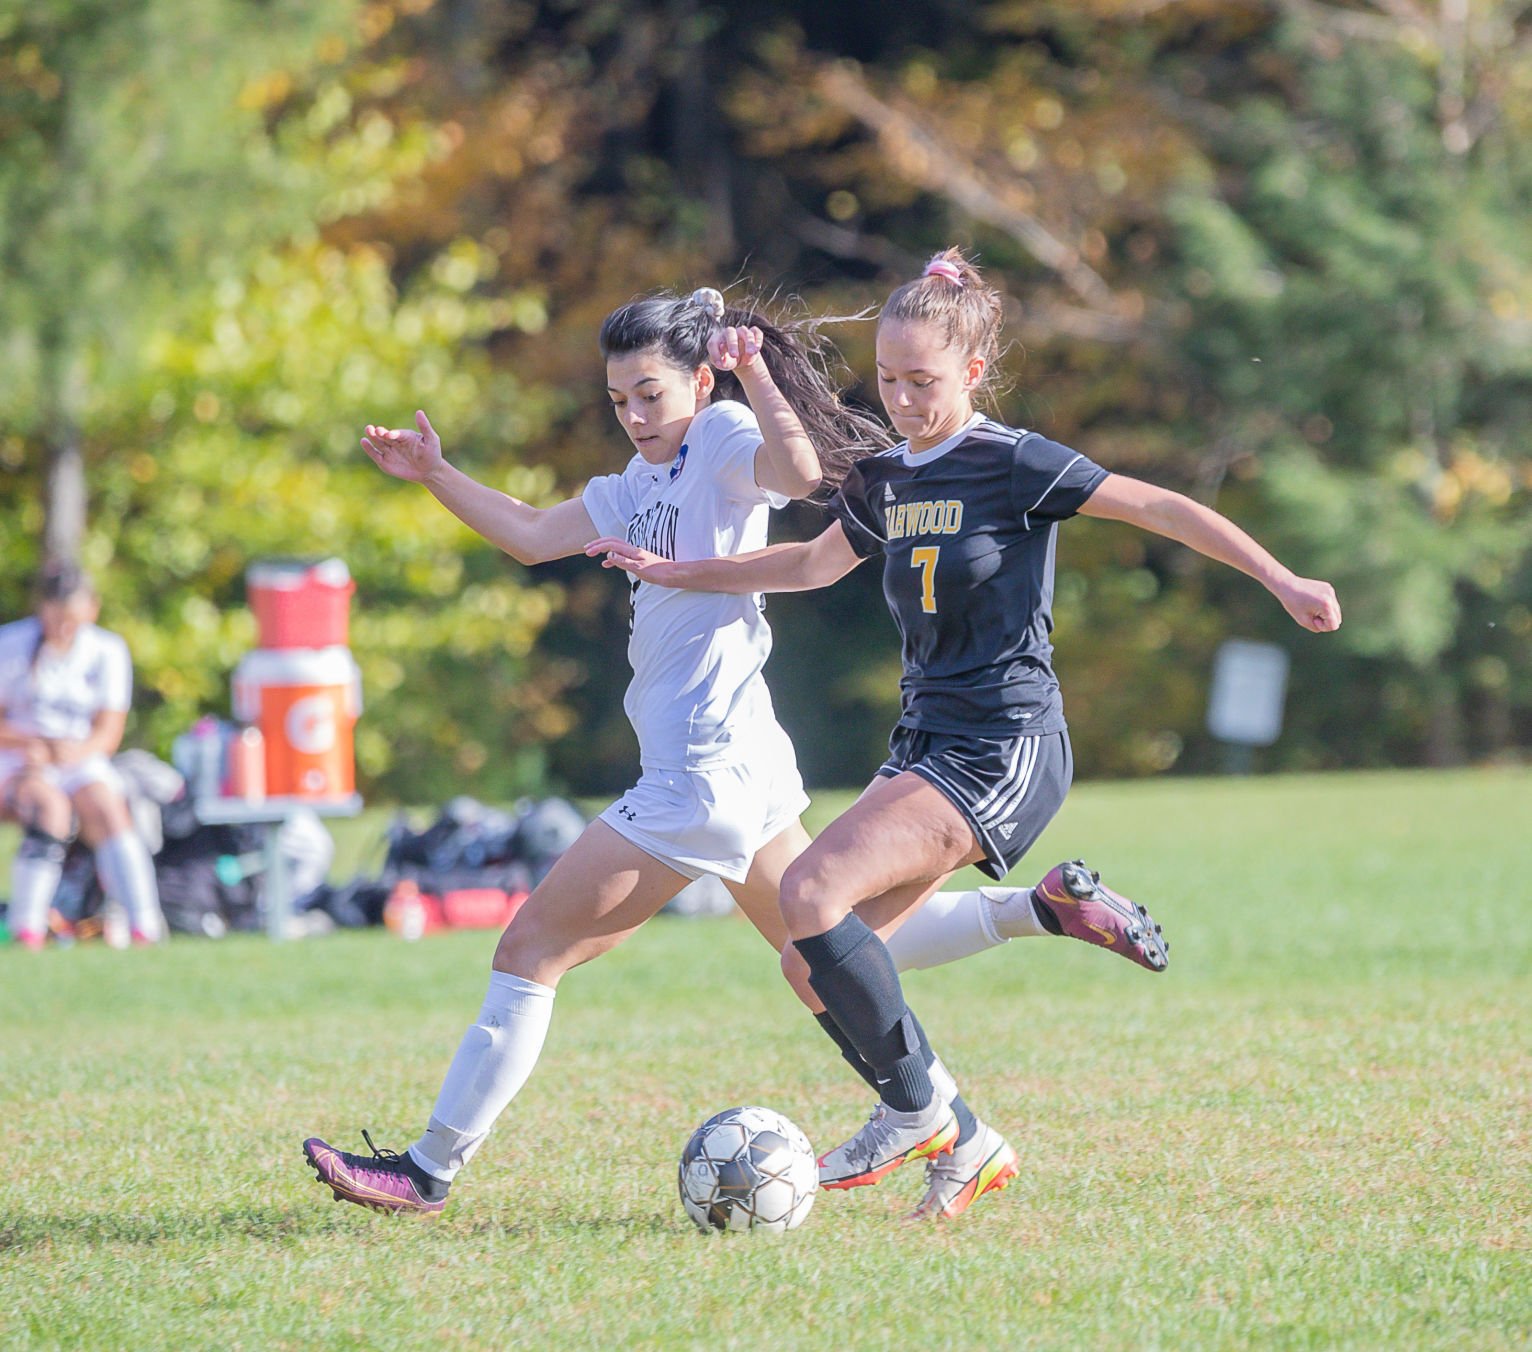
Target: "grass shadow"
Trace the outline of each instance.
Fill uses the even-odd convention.
[[[105,1213],[46,1214],[0,1211],[0,1252],[18,1252],[62,1244],[101,1245],[152,1245],[225,1240],[234,1235],[284,1245],[298,1236],[335,1228],[336,1220],[308,1209],[272,1208],[241,1208],[214,1213],[188,1210]]]

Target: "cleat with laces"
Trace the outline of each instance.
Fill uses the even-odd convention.
[[[955,1115],[943,1099],[936,1095],[928,1107],[918,1112],[901,1112],[879,1102],[866,1123],[850,1140],[819,1158],[819,1187],[834,1190],[873,1185],[908,1160],[927,1157],[951,1150],[959,1130]]]
[[[980,1121],[976,1134],[967,1142],[954,1146],[949,1154],[928,1158],[925,1174],[927,1190],[923,1199],[909,1214],[910,1219],[955,1219],[980,1197],[1003,1189],[1017,1176],[1018,1164],[1015,1151],[998,1132]]]
[[[1169,942],[1146,909],[1101,885],[1098,875],[1078,859],[1055,866],[1033,889],[1034,905],[1050,914],[1057,922],[1063,934],[1118,953],[1152,972],[1164,971],[1168,965]]]
[[[303,1144],[303,1151],[320,1182],[331,1189],[335,1201],[348,1201],[380,1212],[434,1214],[444,1210],[447,1185],[432,1179],[403,1157],[391,1150],[379,1150],[365,1129],[362,1137],[373,1153],[371,1157],[341,1151],[318,1138],[309,1138]]]

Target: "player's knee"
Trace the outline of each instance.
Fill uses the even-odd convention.
[[[9,814],[24,824],[24,828],[33,828],[49,836],[65,839],[69,836],[73,818],[73,809],[67,796],[55,786],[40,782],[32,782],[17,793]]]
[[[583,942],[564,933],[561,928],[537,911],[525,906],[513,918],[501,935],[492,962],[492,970],[519,976],[553,987],[568,970],[599,955],[600,949],[592,949],[589,941]]]
[[[66,840],[70,836],[73,823],[73,814],[67,799],[60,797],[57,801],[51,800],[41,806],[33,819],[38,829],[49,835]]]
[[[526,976],[525,968],[536,963],[540,956],[540,949],[535,925],[516,923],[522,918],[519,913],[506,927],[499,939],[492,961],[492,970]]]
[[[92,844],[100,844],[132,828],[132,822],[124,798],[100,785],[93,785],[76,796],[75,807],[79,816],[82,832]]]
[[[838,908],[811,861],[799,858],[784,873],[779,893],[779,903],[783,919],[794,938],[826,932],[845,914],[845,908]]]

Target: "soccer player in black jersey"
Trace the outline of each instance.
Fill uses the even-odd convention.
[[[669,563],[614,537],[593,542],[586,551],[659,585],[723,592],[795,591],[830,585],[868,557],[882,556],[885,595],[902,637],[902,714],[890,740],[891,754],[868,789],[799,856],[783,875],[780,906],[793,942],[783,954],[783,969],[801,992],[805,981],[828,1011],[820,1021],[881,1099],[865,1127],[820,1160],[822,1187],[845,1188],[875,1183],[909,1158],[927,1158],[927,1192],[916,1215],[953,1217],[1015,1174],[1015,1151],[966,1107],[910,1010],[880,934],[886,935],[954,870],[971,863],[998,879],[1019,861],[1058,809],[1070,784],[1072,762],[1049,640],[1057,524],[1076,514],[1126,522],[1173,539],[1256,578],[1303,628],[1322,634],[1340,626],[1340,607],[1329,583],[1297,577],[1228,519],[1182,495],[1109,472],[1065,446],[981,416],[973,407],[998,354],[1001,299],[958,250],[949,250],[892,294],[880,313],[877,341],[878,389],[901,444],[857,463],[831,505],[834,523],[815,540],[722,559]],[[1098,877],[1076,861],[1053,868],[1031,892],[1039,920],[1051,930],[1116,949],[1156,972],[1167,963],[1164,940],[1145,910],[1101,885]]]

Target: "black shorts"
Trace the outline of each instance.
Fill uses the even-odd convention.
[[[994,737],[948,735],[896,726],[890,740],[890,758],[877,770],[878,777],[891,777],[906,771],[920,775],[941,792],[964,815],[986,856],[976,867],[999,880],[1020,861],[1061,807],[1072,780],[1072,754],[1067,731],[1038,736]]]

